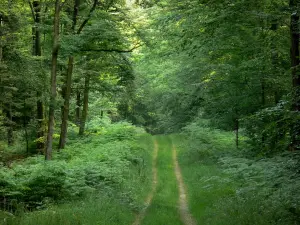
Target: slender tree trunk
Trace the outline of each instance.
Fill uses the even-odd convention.
[[[67,131],[69,111],[70,98],[71,92],[72,75],[73,71],[73,64],[74,60],[73,56],[70,56],[69,58],[67,74],[66,81],[65,94],[63,110],[62,115],[62,120],[60,138],[59,145],[59,149],[63,149],[65,146]]]
[[[86,74],[85,79],[84,95],[83,104],[82,115],[80,123],[79,135],[83,135],[85,130],[85,126],[88,112],[88,106],[89,90],[90,76]]]
[[[25,135],[26,147],[26,151],[28,155],[29,152],[29,137],[27,127],[26,112],[26,100],[24,97],[23,102],[23,126]]]
[[[54,25],[53,30],[54,30],[53,35],[52,59],[51,74],[51,84],[50,82],[51,89],[50,96],[49,113],[48,126],[47,145],[45,157],[46,160],[51,160],[52,156],[53,135],[54,131],[54,118],[56,99],[56,83],[57,67],[57,63],[59,47],[59,34],[60,14],[60,10],[61,0],[56,0],[55,3]]]
[[[76,111],[75,117],[75,121],[77,125],[80,125],[80,114],[81,98],[81,94],[79,90],[77,90],[76,97],[76,108],[75,113]]]
[[[265,107],[266,98],[265,95],[265,90],[266,89],[265,85],[266,87],[265,83],[265,79],[263,76],[261,79],[261,99],[262,107]]]
[[[300,42],[299,35],[299,18],[297,6],[297,1],[295,0],[291,0],[291,7],[296,8],[291,17],[291,26],[290,24],[291,30],[291,55],[292,77],[292,82],[294,90],[293,110],[298,111],[300,111],[300,103],[299,94],[300,80],[299,65],[300,61],[299,56],[299,40]]]
[[[299,65],[300,61],[299,56],[299,23],[298,4],[298,0],[290,0],[290,6],[292,10],[291,21],[290,29],[291,37],[291,49],[290,53],[291,61],[292,80],[293,90],[293,99],[292,110],[298,113],[300,112],[300,77]],[[299,135],[299,122],[295,122],[291,130],[291,147],[292,151],[297,149],[299,144],[299,140],[297,140]]]
[[[265,108],[266,101],[265,86],[265,78],[263,74],[263,77],[261,79],[261,102],[262,108]],[[264,148],[265,144],[266,137],[264,132],[262,132],[261,140],[262,144],[262,148],[263,146]]]
[[[7,121],[8,119],[7,124],[7,142],[10,147],[13,143],[13,129],[12,112],[12,107],[10,102],[8,105],[7,113],[6,111]]]
[[[3,45],[2,41],[2,37],[0,35],[0,63],[1,63],[3,56],[3,49],[2,51],[3,46],[1,45]],[[0,29],[2,29],[3,23],[3,19],[1,14],[0,16]]]
[[[65,83],[64,104],[62,112],[62,117],[61,130],[59,144],[59,149],[63,149],[65,146],[67,134],[68,121],[69,113],[69,106],[71,91],[72,80],[74,61],[74,57],[71,55],[68,60],[68,67],[66,75]],[[75,36],[75,29],[77,22],[78,11],[79,11],[80,0],[75,0],[74,4],[73,19],[72,28],[72,32]]]
[[[235,135],[236,133],[235,138],[236,148],[239,148],[239,121],[237,117],[235,120]]]
[[[33,17],[34,21],[33,34],[33,55],[36,56],[41,56],[41,35],[39,27],[41,20],[40,18],[41,6],[39,1],[33,1],[32,10]],[[44,141],[42,141],[44,137],[45,133],[44,132],[44,107],[43,103],[41,99],[42,95],[42,91],[37,91],[37,99],[38,99],[36,103],[37,111],[37,123],[38,121],[37,130],[37,139],[38,139],[36,148],[38,152],[42,151],[45,147]]]

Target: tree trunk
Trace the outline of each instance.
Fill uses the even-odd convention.
[[[59,145],[59,149],[63,149],[65,146],[67,134],[67,130],[69,113],[69,106],[71,91],[72,80],[74,61],[74,57],[71,55],[68,60],[68,67],[66,75],[65,84],[64,103],[62,115],[61,131],[60,136]],[[77,21],[78,12],[79,10],[80,0],[75,0],[74,5],[73,18],[72,29],[72,33],[75,34],[75,29]]]
[[[7,119],[7,142],[10,147],[13,143],[13,129],[12,112],[12,107],[10,102],[7,107],[6,115]]]
[[[298,113],[299,113],[300,109],[300,100],[299,96],[300,92],[300,80],[299,61],[300,63],[299,54],[299,16],[297,7],[298,3],[298,0],[290,0],[290,6],[292,10],[290,29],[291,43],[291,49],[290,53],[291,61],[291,67],[292,79],[293,91],[292,110]],[[299,135],[299,122],[295,122],[291,129],[291,144],[290,148],[293,150],[297,150],[299,144],[299,140],[297,140]]]
[[[237,119],[235,119],[235,135],[236,133],[235,138],[236,148],[239,148],[239,120]]]
[[[80,114],[81,98],[81,94],[79,90],[77,90],[76,103],[76,108],[75,121],[77,125],[80,125]]]
[[[32,29],[33,33],[33,55],[36,56],[41,56],[41,36],[39,27],[41,20],[40,18],[41,6],[39,1],[33,1],[32,9],[33,19],[35,24],[34,25]],[[36,148],[38,152],[42,151],[45,147],[45,144],[43,140],[45,134],[44,131],[44,107],[43,103],[41,99],[42,95],[42,91],[37,91],[37,99],[38,99],[36,103],[37,111],[37,123],[38,121],[37,130],[37,139],[38,139]]]
[[[26,152],[28,155],[29,151],[29,137],[27,128],[27,124],[28,122],[26,118],[27,118],[26,111],[26,100],[24,97],[23,102],[23,125],[25,136],[26,148]]]
[[[59,149],[63,149],[65,146],[66,139],[67,133],[68,120],[69,112],[69,108],[71,91],[72,75],[73,71],[73,67],[74,57],[72,56],[69,57],[67,75],[66,80],[66,84],[64,97],[64,104],[63,108],[62,117],[61,129],[59,145]]]
[[[261,102],[262,108],[265,108],[266,101],[265,86],[265,79],[264,75],[261,79]],[[261,140],[262,144],[262,147],[266,146],[265,145],[266,136],[264,132],[262,132]]]
[[[56,99],[56,83],[57,67],[57,63],[59,47],[59,35],[60,13],[60,6],[61,0],[56,0],[55,3],[54,25],[53,30],[54,30],[53,35],[52,59],[51,74],[51,81],[50,85],[51,89],[50,96],[49,113],[48,126],[47,145],[45,157],[46,160],[51,160],[52,156],[53,135],[54,131],[54,118]]]
[[[299,89],[300,85],[300,80],[299,61],[300,63],[299,56],[299,16],[297,11],[292,13],[291,20],[291,26],[290,24],[291,30],[291,55],[292,82],[294,90],[293,109],[293,110],[298,111],[300,111]],[[293,7],[297,7],[296,3],[294,3],[298,1],[293,0],[295,1],[290,1],[295,5],[290,5]]]
[[[265,79],[263,76],[261,79],[261,103],[263,108],[265,107],[266,99],[265,88],[266,90],[265,85]]]
[[[87,117],[88,110],[88,106],[89,90],[90,76],[86,74],[85,79],[84,95],[83,104],[82,115],[80,123],[79,135],[83,135],[85,130],[85,125]]]
[[[0,64],[1,62],[3,57],[3,53],[2,50],[3,52],[2,47],[3,49],[2,42],[2,38],[0,35]],[[1,13],[0,15],[0,29],[2,29],[3,23],[3,19]]]

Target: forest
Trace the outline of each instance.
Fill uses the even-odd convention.
[[[58,0],[0,0],[0,225],[230,225],[300,225],[300,0]]]

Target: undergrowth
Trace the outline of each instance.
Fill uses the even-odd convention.
[[[148,186],[151,181],[148,174],[151,174],[151,157],[150,150],[139,144],[138,140],[143,140],[141,136],[146,135],[142,130],[127,123],[123,122],[107,125],[95,132],[89,132],[87,136],[70,140],[67,148],[53,155],[53,160],[45,162],[44,157],[38,155],[19,161],[14,162],[8,167],[2,167],[0,171],[0,205],[3,211],[0,215],[0,220],[6,224],[33,224],[39,218],[47,217],[49,222],[41,222],[37,224],[97,224],[95,219],[94,223],[86,222],[89,213],[93,213],[103,219],[114,216],[104,213],[102,218],[95,210],[90,210],[94,204],[93,209],[103,207],[113,208],[117,206],[120,218],[126,214],[128,218],[123,221],[132,219],[132,213],[139,208]],[[71,214],[80,215],[80,209],[84,219],[77,223],[75,218],[71,219]],[[59,217],[63,220],[66,216],[68,223],[58,222]],[[94,196],[95,202],[88,200],[90,196]],[[100,224],[123,224],[110,222]],[[75,209],[71,204],[76,204]],[[118,220],[118,214],[114,219]],[[33,221],[26,223],[21,221]]]
[[[194,215],[201,224],[220,225],[229,225],[251,224],[267,225],[265,224],[291,225],[300,224],[300,154],[296,152],[291,152],[277,153],[270,157],[248,157],[246,145],[242,145],[244,149],[236,149],[234,143],[234,133],[197,126],[197,124],[192,124],[185,128],[185,132],[183,136],[175,136],[174,140],[180,147],[179,159],[188,189],[191,210]]]

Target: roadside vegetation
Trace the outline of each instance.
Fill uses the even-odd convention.
[[[253,157],[246,153],[249,151],[246,138],[238,150],[235,146],[234,133],[218,130],[203,126],[199,121],[186,127],[183,135],[173,136],[173,140],[178,145],[179,151],[179,160],[188,191],[191,212],[200,224],[212,224],[216,225],[221,224],[231,225],[236,224],[253,224],[264,225],[268,224],[289,225],[299,224],[300,213],[299,209],[300,195],[299,162],[300,156],[298,152],[286,152],[273,155],[269,157]]]
[[[144,197],[148,193],[151,182],[151,145],[143,144],[143,140],[148,140],[147,135],[143,130],[125,122],[103,125],[97,129],[93,128],[93,132],[79,139],[70,140],[69,146],[62,152],[55,153],[52,161],[45,162],[44,157],[40,155],[29,157],[23,160],[12,162],[9,168],[2,168],[0,173],[1,193],[1,208],[7,211],[0,212],[1,224],[38,224],[59,224],[97,224],[100,220],[102,224],[129,224],[134,218],[135,214],[143,205]],[[37,212],[29,213],[38,210]]]

